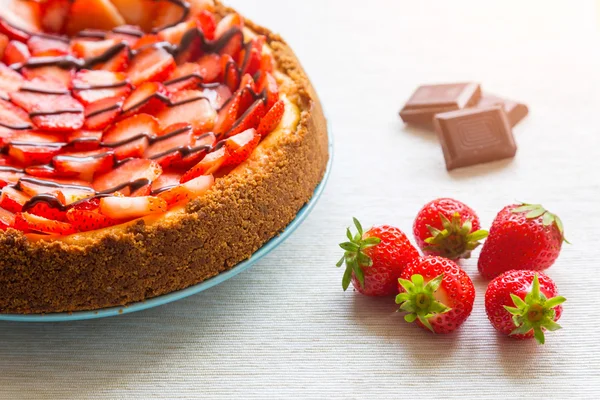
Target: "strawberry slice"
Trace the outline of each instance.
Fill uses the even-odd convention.
[[[256,84],[259,93],[266,93],[267,102],[266,106],[269,110],[279,99],[279,90],[277,82],[273,75],[270,73],[266,73],[261,75],[261,77]]]
[[[18,91],[24,82],[23,78],[20,74],[8,67],[4,63],[0,63],[0,90],[4,93],[10,93]]]
[[[202,90],[203,95],[210,101],[212,107],[216,110],[220,110],[229,100],[232,96],[232,93],[229,88],[225,85],[218,85],[213,87],[207,87]]]
[[[27,46],[32,56],[59,56],[69,54],[70,50],[69,43],[63,40],[59,37],[54,38],[50,36],[31,36],[27,42]]]
[[[208,154],[197,164],[189,170],[183,175],[181,179],[181,183],[187,182],[197,177],[204,175],[208,175],[213,174],[224,164],[228,156],[224,146]]]
[[[15,215],[11,212],[2,208],[0,208],[0,230],[4,231],[9,228],[14,226],[15,219]]]
[[[247,75],[243,75],[241,81],[239,85],[238,95],[240,96],[240,101],[239,112],[238,116],[244,113],[253,104],[256,99],[256,86],[254,80],[250,75],[246,74]]]
[[[5,49],[2,61],[6,64],[9,65],[21,63],[25,63],[31,56],[29,49],[26,44],[15,40],[9,42]]]
[[[24,204],[31,198],[22,192],[17,190],[11,186],[6,186],[2,188],[2,192],[0,195],[0,207],[11,212],[16,213],[21,211]]]
[[[232,128],[228,131],[227,136],[230,137],[238,134],[252,128],[257,128],[262,118],[265,116],[266,112],[265,102],[261,99],[257,99],[250,107],[241,117],[237,119]]]
[[[139,38],[137,42],[132,46],[132,50],[138,50],[146,48],[151,47],[157,43],[161,42],[160,38],[155,34],[147,34],[140,38]]]
[[[7,101],[0,99],[0,126],[9,129],[21,130],[23,129],[32,128],[32,123],[27,112],[25,112],[22,108],[18,107]]]
[[[275,68],[275,61],[273,57],[270,53],[264,52],[263,52],[261,57],[260,72],[262,74],[270,73],[272,74],[274,72]]]
[[[78,230],[82,232],[91,231],[117,225],[123,222],[122,220],[110,218],[102,214],[97,210],[87,210],[75,208],[72,208],[67,211],[66,216],[67,220]]]
[[[166,201],[167,205],[170,206],[195,199],[210,189],[214,183],[214,177],[211,175],[202,175],[177,186],[163,191],[157,194],[158,197]]]
[[[67,222],[66,213],[63,207],[58,207],[53,203],[49,203],[44,201],[40,201],[35,203],[35,204],[27,209],[27,213],[53,220],[64,222]],[[63,204],[60,198],[65,196],[61,196],[60,191],[55,195],[53,195],[61,205]]]
[[[176,4],[172,1],[164,0],[160,0],[156,8],[153,24],[154,30],[160,30],[171,25],[175,24],[182,19],[183,14],[183,10],[181,6]],[[186,0],[189,6],[189,11],[188,18],[194,18],[197,16],[203,11],[209,12],[214,10],[214,0]]]
[[[78,151],[84,151],[93,150],[97,149],[100,145],[103,133],[99,130],[89,130],[82,129],[71,132],[66,137],[68,145]]]
[[[196,137],[193,148],[190,148],[189,153],[184,155],[182,159],[176,158],[172,160],[172,167],[183,170],[187,170],[202,160],[208,152],[210,152],[216,143],[216,137],[213,133],[209,132]]]
[[[0,33],[0,60],[3,58],[6,47],[7,47],[10,40],[6,35]]]
[[[135,25],[124,25],[114,29],[111,31],[106,33],[106,39],[115,39],[121,42],[126,43],[131,49],[136,45],[140,38],[144,36],[144,32],[139,26]]]
[[[238,60],[238,65],[242,65],[241,71],[242,75],[247,74],[254,75],[260,70],[262,58],[263,48],[266,42],[266,36],[260,35],[252,39],[250,44],[241,51]]]
[[[183,36],[189,31],[197,28],[196,21],[192,20],[188,20],[179,23],[171,27],[160,30],[157,35],[160,40],[168,42],[174,45],[179,45]]]
[[[7,168],[0,166],[0,189],[8,185],[13,185],[17,183],[22,176],[25,174],[18,169],[9,167]]]
[[[71,6],[65,29],[67,34],[71,36],[75,36],[79,32],[85,29],[93,29],[108,30],[126,24],[125,20],[118,11],[116,7],[108,0],[75,0]]]
[[[51,0],[40,3],[41,11],[41,24],[45,32],[61,33],[66,23],[70,8],[71,2],[70,0]]]
[[[43,179],[24,177],[19,182],[19,188],[25,195],[32,196],[36,196],[42,194],[51,194],[59,199],[62,204],[69,204],[95,195],[94,190],[90,187],[88,183],[78,180],[48,179]]]
[[[121,114],[124,98],[120,97],[113,97],[99,100],[86,106],[85,111],[85,119],[84,128],[90,130],[100,130],[105,128],[109,125]]]
[[[29,37],[31,33],[36,33],[41,31],[40,20],[40,9],[38,4],[34,2],[11,0],[4,0],[0,12],[0,32],[7,34],[10,38],[25,42]]]
[[[207,10],[202,10],[197,16],[198,25],[201,29],[204,35],[207,40],[213,40],[215,36],[216,27],[217,25],[216,20],[213,13]]]
[[[155,195],[165,190],[165,189],[169,189],[180,185],[181,174],[173,172],[163,172],[157,179],[153,181],[151,187],[153,195]]]
[[[59,174],[52,166],[48,165],[37,165],[35,166],[30,166],[25,169],[26,173],[31,176],[39,178],[46,178],[44,179],[53,178],[64,178],[73,177],[78,174],[74,173],[69,176],[68,174]]]
[[[73,39],[71,42],[71,50],[77,57],[85,59],[100,57],[115,46],[119,44],[121,41],[117,39],[96,40],[92,40],[84,38],[79,39]]]
[[[23,68],[21,71],[24,77],[31,81],[43,80],[47,82],[50,81],[54,82],[64,88],[71,88],[74,71],[73,69],[65,69],[55,66],[42,66],[44,67],[28,68]]]
[[[27,166],[43,164],[49,163],[55,155],[59,154],[63,146],[58,146],[49,144],[45,145],[24,143],[22,144],[11,144],[9,145],[8,152],[9,156],[23,165]]]
[[[191,124],[195,133],[200,133],[210,131],[214,126],[216,118],[216,113],[202,92],[193,90],[184,90],[171,94],[171,100],[172,104],[156,115],[160,121],[161,129],[177,123],[184,122]]]
[[[233,13],[228,15],[218,22],[215,32],[215,38],[219,39],[228,34],[229,41],[220,49],[220,54],[226,54],[236,58],[241,51],[243,46],[243,35],[241,30],[244,25],[243,19],[239,14]]]
[[[84,108],[79,102],[69,95],[59,95],[57,96],[47,96],[43,102],[33,105],[31,111],[32,121],[39,129],[51,131],[71,131],[79,129],[83,126],[84,120]]]
[[[115,149],[115,157],[120,160],[130,157],[141,157],[144,153],[149,144],[148,138],[156,136],[159,131],[159,123],[153,116],[146,114],[138,114],[118,122],[106,131],[103,138],[103,145]]]
[[[93,183],[94,189],[100,192],[109,193],[118,192],[124,195],[128,195],[132,192],[129,184],[146,181],[148,186],[161,175],[162,169],[159,164],[153,161],[145,159],[131,159],[118,167],[96,178]]]
[[[145,31],[150,31],[152,28],[153,19],[154,15],[156,2],[152,0],[111,0],[111,1],[125,20],[127,24],[138,26]]]
[[[186,62],[178,66],[169,77],[168,81],[165,82],[171,92],[197,87],[199,83],[209,83],[217,81],[221,72],[221,67],[220,56],[213,54],[209,54],[202,57],[195,63]]]
[[[145,113],[155,115],[165,107],[165,103],[169,103],[168,91],[161,83],[155,82],[146,82],[137,87],[125,101],[123,105],[123,112],[129,115],[134,114]]]
[[[239,107],[241,99],[241,96],[237,95],[230,99],[228,103],[223,106],[219,111],[217,119],[215,126],[214,131],[217,136],[221,137],[231,129],[236,121],[239,113]]]
[[[100,213],[110,218],[117,219],[133,219],[153,214],[164,212],[167,210],[167,203],[163,199],[151,196],[143,196],[141,197],[105,197],[100,199]]]
[[[233,59],[230,55],[224,54],[221,58],[221,63],[223,74],[223,82],[229,87],[232,92],[236,90],[241,84],[241,79],[240,72],[237,65]]]
[[[255,129],[249,129],[227,139],[224,146],[227,154],[227,158],[224,165],[237,165],[243,162],[249,157],[260,142],[261,137]]]
[[[174,125],[176,129],[170,128],[172,132],[177,134],[168,134],[157,138],[155,142],[147,149],[144,156],[147,158],[155,160],[164,168],[171,166],[174,162],[182,159],[182,154],[185,154],[186,151],[190,151],[194,145],[195,141],[191,127],[185,123],[183,128],[177,128],[178,125]]]
[[[131,62],[127,73],[132,83],[137,86],[144,82],[151,81],[164,81],[172,72],[176,66],[173,57],[164,49],[160,47],[150,47],[139,51]]]
[[[98,70],[80,70],[75,75],[73,79],[73,94],[83,105],[88,105],[99,100],[111,97],[125,97],[130,93],[131,89],[127,77],[124,73]]]
[[[76,176],[84,180],[91,181],[94,175],[104,173],[112,169],[114,162],[114,152],[106,149],[99,149],[85,152],[67,153],[55,156],[52,161],[55,170],[60,174],[66,174],[69,176]]]
[[[283,100],[279,100],[278,102],[273,105],[273,106],[262,119],[257,130],[258,134],[262,137],[266,136],[271,132],[275,130],[280,123],[284,114],[285,110],[285,104]]]
[[[77,230],[69,223],[52,220],[25,212],[23,213],[17,213],[15,217],[15,228],[27,232],[38,232],[61,235],[69,235],[77,232]]]

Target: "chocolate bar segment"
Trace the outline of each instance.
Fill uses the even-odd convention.
[[[528,107],[524,104],[514,101],[506,99],[487,93],[483,93],[477,105],[478,108],[487,108],[493,106],[500,106],[504,107],[504,108],[512,127],[513,127],[517,124],[524,118],[528,115]]]
[[[434,120],[434,126],[442,146],[447,170],[513,157],[517,149],[508,117],[503,107],[494,106],[485,108],[473,108],[438,114]]]
[[[475,106],[479,101],[481,97],[481,92],[480,85],[476,83],[454,83],[452,84],[423,85],[416,90],[400,112],[400,116],[405,123],[427,126],[432,126],[434,114],[462,109],[468,107]]]

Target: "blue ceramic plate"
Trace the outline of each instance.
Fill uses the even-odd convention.
[[[41,322],[55,322],[85,320],[115,316],[127,314],[152,308],[176,301],[201,292],[222,283],[249,268],[258,261],[281,245],[302,223],[313,209],[322,193],[330,174],[333,156],[333,146],[330,125],[329,128],[329,159],[324,177],[321,182],[316,188],[312,198],[305,206],[301,208],[296,217],[279,235],[273,238],[255,253],[250,259],[242,262],[233,268],[214,277],[191,287],[147,300],[142,302],[134,303],[124,307],[118,307],[89,311],[84,311],[71,313],[35,314],[24,315],[16,314],[0,314],[0,321]]]

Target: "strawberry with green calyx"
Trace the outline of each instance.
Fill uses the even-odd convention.
[[[517,269],[541,271],[550,267],[559,256],[562,245],[565,241],[563,224],[559,217],[538,204],[514,204],[506,207],[499,212],[492,224],[488,238],[483,246],[478,262],[479,272],[486,278],[491,279],[511,269]]]
[[[398,280],[398,290],[400,294],[396,297],[396,303],[401,305],[399,311],[407,312],[404,319],[410,323],[417,321],[418,325],[432,332],[440,334],[450,333],[459,327],[469,316],[473,307],[475,296],[475,289],[471,280],[464,270],[451,260],[441,257],[426,256],[415,260],[406,267]]]
[[[488,317],[495,329],[504,334],[517,339],[526,339],[534,337],[538,343],[544,344],[545,340],[544,331],[556,331],[562,327],[556,323],[562,313],[562,309],[560,305],[566,301],[564,297],[558,296],[558,292],[554,283],[549,277],[542,273],[526,270],[513,270],[505,273],[494,279],[488,286],[485,296],[485,306]]]
[[[353,236],[349,228],[347,230],[348,241],[339,245],[346,252],[337,264],[340,268],[345,262],[346,268],[342,283],[343,289],[347,290],[351,281],[357,291],[363,294],[371,296],[385,296],[397,293],[397,280],[405,266],[413,260],[419,257],[417,250],[412,245],[404,233],[397,228],[386,225],[374,227],[365,232],[358,220],[354,217],[354,223],[358,232]]]
[[[418,213],[413,226],[413,232],[418,245],[426,255],[436,255],[455,260],[462,258],[469,258],[472,251],[480,245],[479,241],[487,237],[488,232],[480,229],[479,219],[475,211],[465,204],[457,200],[449,198],[440,198],[427,203]]]

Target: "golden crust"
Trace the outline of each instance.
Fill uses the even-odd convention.
[[[291,222],[299,210],[310,198],[324,174],[329,155],[326,122],[318,97],[293,52],[280,37],[264,28],[247,21],[247,26],[253,31],[266,36],[278,65],[278,70],[291,79],[284,89],[288,97],[300,109],[300,118],[295,131],[267,138],[246,162],[219,180],[206,195],[189,203],[184,211],[172,213],[156,220],[146,219],[123,226],[106,229],[95,235],[76,237],[69,240],[31,240],[20,232],[10,229],[0,235],[0,313],[44,313],[89,310],[125,305],[185,288],[203,281],[231,268],[250,256]],[[217,2],[217,11],[222,14],[233,11]]]

